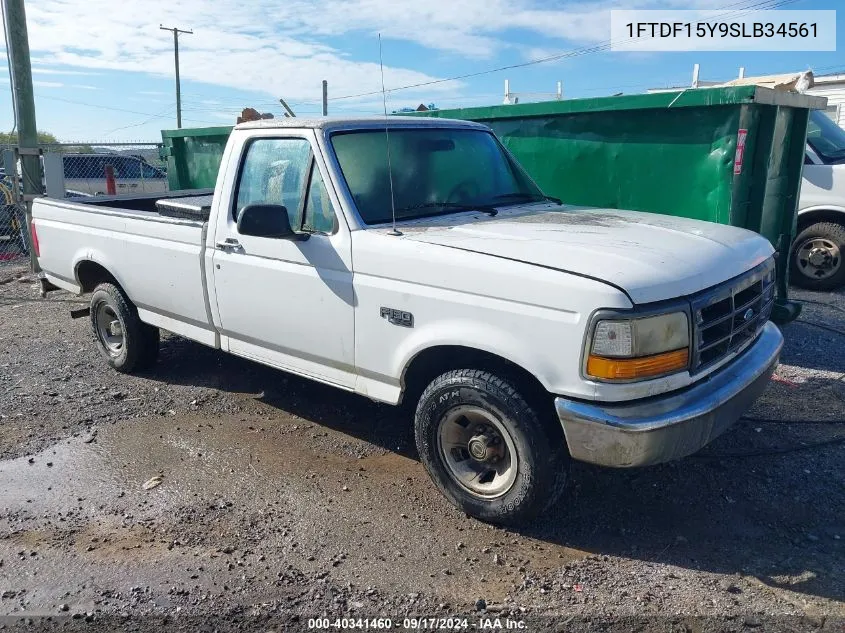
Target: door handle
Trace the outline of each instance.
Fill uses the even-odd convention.
[[[222,241],[217,242],[216,245],[217,248],[222,250],[235,249],[242,248],[238,240],[234,238],[229,237]]]

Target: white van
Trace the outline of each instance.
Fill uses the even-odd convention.
[[[164,171],[151,165],[140,157],[111,154],[65,154],[63,158],[65,189],[81,194],[100,195],[108,193],[106,174],[107,165],[114,169],[116,194],[151,193],[167,192],[167,177]]]
[[[790,280],[796,285],[814,290],[831,290],[845,285],[845,193],[845,131],[821,111],[811,111],[808,132],[806,155],[798,207],[797,236],[792,249]]]

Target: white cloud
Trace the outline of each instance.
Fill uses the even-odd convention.
[[[33,80],[33,86],[41,88],[62,88],[66,87],[66,84],[59,82]]]
[[[111,0],[43,0],[28,7],[30,45],[34,54],[55,64],[97,70],[112,69],[171,77],[173,72],[172,37],[159,29],[159,22],[194,29],[195,34],[180,36],[181,78],[245,90],[262,92],[292,100],[319,98],[321,79],[328,79],[333,95],[376,90],[380,85],[378,62],[352,60],[343,52],[314,40],[300,32],[304,25],[301,19],[291,26],[293,15],[315,12],[307,3],[278,4],[272,0],[257,0],[246,12],[240,0],[218,0],[212,3],[201,0],[184,0],[178,3],[155,0],[143,3],[115,3]],[[425,82],[436,78],[424,73],[389,65],[385,66],[385,79],[389,86]],[[377,59],[374,39],[372,60]]]
[[[87,71],[69,70],[61,69],[47,68],[36,66],[32,66],[32,74],[64,75],[69,76],[87,76],[98,75],[99,73]]]
[[[381,85],[376,34],[381,32],[385,41],[385,84],[390,87],[430,82],[439,78],[415,69],[400,67],[391,49],[397,41],[412,42],[439,53],[489,59],[504,49],[516,59],[525,59],[525,50],[555,50],[558,41],[561,51],[602,41],[609,37],[609,8],[702,7],[724,4],[725,0],[430,0],[422,2],[389,0],[253,0],[246,8],[241,0],[156,0],[116,3],[112,0],[40,0],[28,7],[30,45],[40,73],[64,74],[115,70],[173,77],[172,35],[159,29],[160,24],[194,29],[194,33],[180,36],[181,76],[185,79],[298,101],[320,101],[320,80],[329,80],[330,97],[380,90]],[[459,95],[463,84],[449,81],[402,93],[403,97],[425,99]],[[341,37],[354,38],[358,59],[336,46]],[[508,33],[516,29],[532,44],[518,47]],[[426,68],[426,59],[422,56],[413,66]],[[163,95],[160,91],[146,90],[140,94]],[[368,54],[359,52],[369,44]]]

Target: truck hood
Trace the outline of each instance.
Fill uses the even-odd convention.
[[[774,251],[768,240],[748,230],[707,222],[648,213],[577,207],[536,206],[508,208],[495,217],[476,214],[430,218],[404,223],[400,228],[407,239],[434,244],[555,269],[602,281],[623,289],[634,303],[641,304],[693,294],[743,273],[770,257]]]

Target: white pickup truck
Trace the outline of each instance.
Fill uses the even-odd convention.
[[[33,206],[33,238],[45,285],[91,295],[90,316],[94,334],[106,362],[121,372],[148,369],[157,357],[160,328],[215,348],[391,404],[412,403],[418,452],[432,479],[449,500],[469,514],[492,522],[515,523],[537,515],[557,499],[565,482],[570,458],[612,467],[648,465],[686,456],[701,448],[741,416],[767,385],[782,349],[782,333],[768,321],[774,290],[773,248],[763,237],[742,229],[662,215],[569,207],[544,195],[486,127],[471,122],[393,117],[386,119],[294,119],[239,124],[229,139],[213,196],[206,204],[179,196],[67,200],[37,199]],[[181,218],[156,209],[193,205]]]

